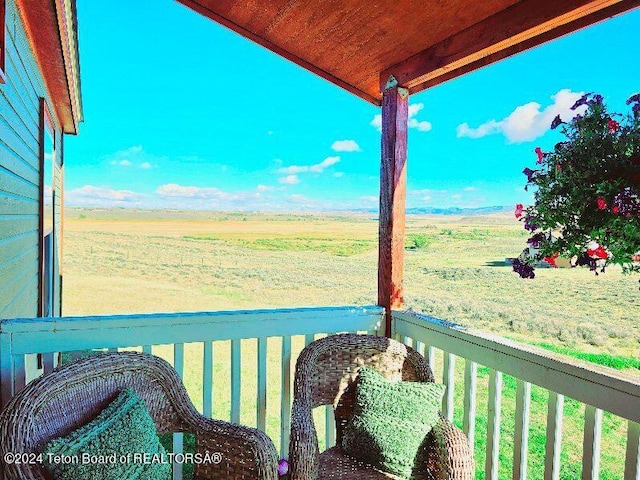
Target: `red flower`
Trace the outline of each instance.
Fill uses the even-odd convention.
[[[534,150],[538,157],[537,164],[542,164],[543,162],[544,154],[541,149],[540,147],[536,147],[535,150]]]
[[[592,258],[597,259],[607,259],[608,255],[605,249],[600,245],[598,245],[598,247],[594,249],[588,249],[587,251],[587,255]]]
[[[514,214],[517,219],[521,218],[523,216],[524,208],[523,204],[517,204],[515,210]]]
[[[612,119],[611,118],[608,122],[607,126],[608,126],[609,133],[614,134],[618,131],[620,126],[618,122]]]
[[[558,258],[559,254],[560,253],[556,252],[550,257],[544,257],[544,261],[545,261],[553,267],[555,268],[559,268],[558,267],[556,263],[556,259]]]
[[[599,210],[603,210],[607,208],[607,204],[605,200],[603,198],[599,197],[597,199],[597,205]]]
[[[614,206],[612,210],[614,214],[618,214],[619,212],[619,208],[618,206]]]

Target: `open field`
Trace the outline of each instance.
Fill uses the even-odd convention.
[[[376,302],[377,220],[371,215],[270,215],[191,212],[144,212],[67,209],[65,228],[64,315],[364,304]],[[597,277],[585,269],[538,269],[536,280],[522,280],[504,264],[504,258],[516,256],[525,245],[526,233],[510,214],[466,217],[421,216],[408,218],[405,269],[405,302],[409,308],[474,328],[487,330],[577,357],[637,374],[640,366],[640,311],[637,279],[613,269]],[[584,406],[566,399],[561,479],[579,479]],[[529,462],[530,478],[543,478],[547,392],[533,387]],[[606,413],[603,428],[602,479],[621,479],[620,458],[624,457],[625,422]],[[267,432],[279,446],[280,339],[269,339]],[[255,342],[243,341],[241,422],[255,426]],[[217,390],[213,417],[229,419],[229,342],[216,342],[214,380]],[[511,478],[509,467],[514,412],[515,380],[505,376],[500,478]],[[484,478],[483,471],[486,420],[488,369],[479,369],[476,443],[478,479]],[[198,408],[202,407],[200,392],[202,388],[202,345],[185,345],[185,382]],[[462,391],[456,391],[456,421],[461,425]],[[292,350],[294,359],[302,347],[303,338],[293,337]],[[170,360],[172,347],[157,347],[153,352]],[[461,385],[464,362],[456,362],[457,385]],[[320,411],[318,428],[323,431],[324,415]],[[442,361],[437,363],[436,374],[441,375]]]
[[[96,211],[68,209],[65,227],[65,282],[64,315],[362,304],[376,303],[377,222],[372,215],[273,215],[167,212]],[[580,351],[640,358],[640,311],[637,279],[612,269],[597,277],[586,269],[538,269],[536,280],[521,280],[503,262],[505,257],[516,256],[525,245],[526,233],[510,214],[466,217],[421,216],[408,218],[405,285],[405,302],[409,308],[464,325],[492,331],[521,340],[542,342],[560,347],[575,347]]]

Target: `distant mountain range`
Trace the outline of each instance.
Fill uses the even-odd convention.
[[[511,211],[514,208],[507,206],[490,206],[488,207],[469,208],[453,207],[442,208],[432,207],[414,207],[406,209],[406,214],[411,215],[483,215],[495,213],[499,213]],[[368,213],[379,213],[377,208],[372,209],[359,209],[355,212]]]
[[[416,207],[406,209],[406,214],[423,214],[446,215],[480,215],[504,212],[509,211],[513,207],[501,206],[492,206],[488,207],[469,208],[453,207],[444,208],[424,207]]]

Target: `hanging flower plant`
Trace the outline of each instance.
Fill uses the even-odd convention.
[[[525,189],[534,188],[535,204],[528,207],[518,204],[514,214],[532,234],[528,241],[529,247],[513,263],[513,269],[523,278],[535,278],[534,265],[544,259],[554,267],[557,256],[571,258],[572,266],[585,265],[597,274],[610,264],[619,264],[625,273],[640,272],[640,94],[633,95],[627,102],[632,111],[626,116],[608,112],[601,95],[586,94],[575,103],[572,110],[587,106],[583,115],[577,115],[567,124],[557,116],[550,127],[556,128],[562,125],[562,132],[566,140],[555,145],[553,151],[545,152],[539,147],[535,148],[536,169],[526,168],[522,172],[528,177]]]

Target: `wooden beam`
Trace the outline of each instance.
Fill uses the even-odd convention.
[[[408,105],[408,89],[399,86],[392,77],[383,91],[382,110],[381,173],[380,184],[379,235],[378,284],[378,305],[384,307],[386,312],[385,334],[391,337],[391,309],[401,308],[403,301],[403,274],[405,219],[407,139]]]
[[[537,0],[522,0],[514,5],[463,31],[383,71],[380,78],[381,86],[391,74],[403,85],[407,86],[412,94],[482,67],[608,18],[640,6],[640,0],[567,0],[560,2],[541,2]]]

